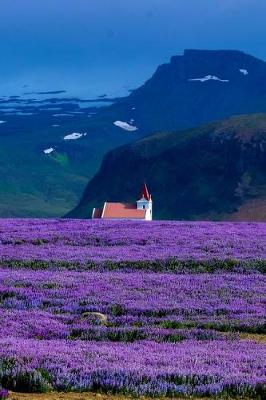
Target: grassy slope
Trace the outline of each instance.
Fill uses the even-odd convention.
[[[37,117],[9,117],[7,124],[0,126],[1,145],[0,150],[0,174],[1,178],[0,193],[0,216],[41,216],[45,217],[54,216],[62,216],[77,203],[87,182],[99,167],[103,153],[128,138],[115,131],[112,142],[104,140],[109,133],[109,127],[103,121],[97,120],[91,123],[87,117],[72,117],[71,121],[64,119],[59,120],[60,126],[55,128],[50,126],[56,121],[50,116],[41,117],[39,113]],[[87,136],[75,141],[64,142],[63,137],[71,132],[88,132]],[[43,150],[55,145],[57,151],[49,155],[44,155]]]

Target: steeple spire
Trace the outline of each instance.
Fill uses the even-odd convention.
[[[149,193],[146,183],[144,183],[142,187],[141,194],[141,198],[145,198],[148,201],[152,200],[151,199],[151,195]]]

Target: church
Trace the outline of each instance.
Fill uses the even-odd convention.
[[[131,220],[135,220],[152,221],[152,209],[153,205],[152,198],[151,194],[149,192],[146,184],[144,184],[142,188],[140,196],[138,200],[134,203],[123,203],[105,202],[103,208],[94,208],[92,214],[92,219],[115,219],[120,220],[124,219]]]

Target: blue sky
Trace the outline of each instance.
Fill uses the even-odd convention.
[[[0,94],[16,94],[24,90],[22,86],[27,85],[30,90],[66,89],[70,94],[90,97],[100,94],[120,94],[131,88],[138,86],[150,76],[158,65],[169,60],[172,55],[182,53],[185,48],[220,49],[237,49],[245,51],[266,60],[266,26],[265,22],[266,8],[266,0],[11,0],[1,0],[1,21],[0,26],[1,48],[0,77]]]

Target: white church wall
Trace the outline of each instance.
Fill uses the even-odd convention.
[[[145,220],[152,220],[152,201],[149,201],[144,198],[143,198],[137,201],[137,209],[142,210],[146,210]]]

